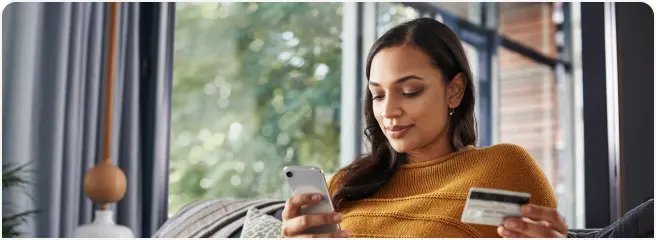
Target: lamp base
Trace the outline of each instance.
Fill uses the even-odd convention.
[[[115,224],[113,217],[113,211],[107,210],[95,210],[95,218],[92,223],[81,226],[77,229],[75,231],[73,235],[74,238],[135,238],[133,231],[128,228],[127,227]]]

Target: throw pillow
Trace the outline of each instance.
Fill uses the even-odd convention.
[[[250,208],[247,213],[243,226],[240,238],[280,238],[282,234],[282,222],[274,217],[267,214],[255,208]]]

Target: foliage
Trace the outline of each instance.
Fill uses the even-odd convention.
[[[178,3],[176,14],[172,116],[169,214],[174,214],[181,206],[200,199],[217,198],[280,198],[288,194],[281,172],[284,165],[297,164],[321,166],[328,173],[336,170],[339,164],[341,52],[341,3],[309,3],[297,2],[275,3],[241,3]]]
[[[2,183],[2,188],[3,192],[6,190],[15,190],[24,189],[25,185],[31,183],[24,174],[29,163],[13,167],[8,164],[3,164]],[[22,233],[17,229],[20,225],[25,223],[28,217],[38,212],[37,210],[29,210],[5,216],[3,211],[2,222],[2,237],[12,238],[13,237],[20,237]]]

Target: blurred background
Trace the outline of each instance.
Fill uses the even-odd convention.
[[[113,153],[115,163],[127,173],[129,188],[125,198],[117,206],[118,222],[130,226],[138,235],[147,237],[185,205],[207,199],[239,199],[286,198],[289,194],[282,172],[283,165],[295,164],[320,166],[328,176],[368,150],[363,143],[361,99],[366,88],[363,63],[373,42],[387,30],[403,22],[421,17],[435,18],[452,28],[463,42],[474,74],[477,94],[476,114],[479,130],[479,148],[499,143],[515,143],[527,149],[548,177],[558,199],[559,210],[571,228],[603,227],[653,196],[653,51],[653,12],[646,3],[555,3],[551,2],[351,3],[260,3],[250,2],[190,3],[121,3],[118,98]],[[3,21],[3,164],[36,161],[36,182],[28,191],[42,212],[28,222],[28,232],[35,236],[69,236],[73,228],[91,220],[92,205],[81,191],[82,174],[98,159],[101,75],[103,26],[107,7],[101,4],[22,3],[9,5]],[[3,194],[24,205],[28,199],[7,195],[3,186]],[[88,75],[88,82],[76,79]]]

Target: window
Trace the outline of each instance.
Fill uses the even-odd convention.
[[[573,106],[573,102],[563,96],[557,84],[557,72],[549,66],[538,63],[517,53],[501,48],[500,53],[499,114],[499,142],[514,143],[524,147],[536,161],[548,178],[556,195],[560,212],[571,223],[575,222],[574,196],[576,195],[573,177],[572,173],[575,167],[574,160],[566,151],[565,143],[572,140],[565,139],[566,130],[561,119],[561,114],[569,114],[568,110],[559,108],[569,105]]]
[[[572,228],[583,228],[580,219],[584,217],[581,213],[583,199],[574,197],[584,190],[576,187],[576,162],[583,160],[574,155],[576,139],[583,136],[571,134],[576,130],[573,119],[574,102],[570,95],[574,92],[571,75],[562,68],[554,68],[502,47],[499,50],[499,106],[498,110],[499,122],[499,141],[519,144],[528,150],[547,176],[557,197],[559,211],[566,219]],[[525,46],[544,56],[554,59],[558,54],[556,17],[562,18],[554,8],[554,3],[499,3],[500,16],[499,31],[502,36]]]
[[[419,12],[413,8],[404,5],[399,3],[377,3],[376,12],[376,36],[379,37],[383,35],[386,31],[404,22],[412,20],[421,17]]]
[[[282,166],[290,164],[316,165],[328,172],[335,171],[339,166],[341,58],[342,3],[304,3],[300,2],[278,3],[227,3],[177,3],[176,13],[171,145],[169,214],[173,214],[184,205],[203,199],[214,198],[249,198],[282,197],[288,194],[282,173]]]
[[[500,19],[499,32],[503,35],[507,37],[539,52],[548,57],[556,57],[555,40],[555,27],[552,20],[553,15],[553,8],[551,3],[505,2],[499,4],[499,11]]]
[[[473,46],[465,42],[462,42],[463,47],[468,60],[473,77],[474,86],[478,85],[477,80],[478,82],[479,72],[479,64],[478,53],[477,49]]]
[[[556,154],[555,150],[557,121],[557,105],[552,103],[556,100],[555,75],[552,69],[548,66],[537,63],[515,52],[500,48],[500,81],[499,132],[500,142],[515,143],[525,148],[538,163],[549,179],[556,180]]]
[[[480,25],[481,11],[481,2],[431,2],[431,4],[440,9],[447,12],[460,18],[465,19],[477,25]]]

